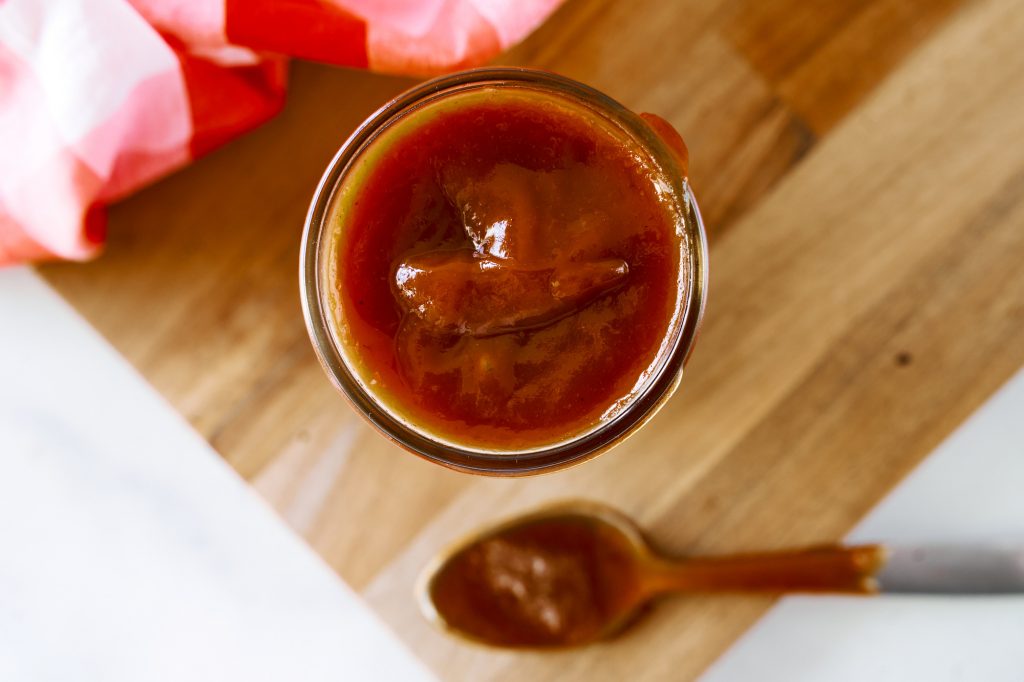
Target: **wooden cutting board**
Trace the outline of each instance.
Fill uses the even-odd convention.
[[[710,300],[704,330],[679,393],[647,428],[613,452],[570,471],[531,479],[493,480],[454,474],[399,451],[364,426],[327,384],[310,349],[300,316],[297,287],[298,237],[313,186],[339,144],[362,118],[413,81],[296,63],[288,109],[272,123],[114,208],[108,252],[94,263],[46,265],[40,270],[199,430],[445,680],[683,680],[697,675],[770,605],[768,598],[691,598],[666,602],[623,639],[578,652],[547,656],[497,653],[455,643],[427,627],[410,598],[412,580],[431,552],[479,524],[558,497],[584,496],[610,502],[636,517],[664,550],[681,554],[770,548],[837,539],[1024,361],[1024,2],[944,0],[717,0],[569,1],[524,44],[495,61],[554,69],[606,91],[635,110],[657,112],[673,122],[691,145],[692,181],[708,222],[712,245]]]

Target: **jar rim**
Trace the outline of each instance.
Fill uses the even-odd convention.
[[[429,80],[398,95],[371,114],[340,147],[324,173],[314,193],[306,218],[301,242],[299,276],[300,296],[304,319],[316,355],[332,383],[351,405],[383,435],[412,453],[443,466],[468,473],[503,476],[519,476],[559,470],[588,460],[615,446],[649,420],[674,392],[696,341],[707,297],[708,253],[706,234],[697,204],[685,176],[670,151],[640,117],[600,91],[563,76],[549,72],[521,67],[487,67],[463,71]],[[618,414],[594,428],[558,443],[528,449],[495,451],[458,444],[425,434],[391,411],[378,396],[365,389],[344,358],[332,331],[331,312],[325,304],[324,247],[333,200],[353,162],[390,120],[427,99],[485,85],[504,86],[517,84],[546,87],[559,94],[574,96],[613,115],[646,145],[660,152],[659,162],[671,163],[682,179],[683,219],[688,262],[679,321],[671,347],[659,353],[660,365],[645,386]]]

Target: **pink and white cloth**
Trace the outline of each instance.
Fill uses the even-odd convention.
[[[106,237],[105,206],[267,119],[282,107],[285,92],[287,56],[396,73],[423,75],[476,65],[523,37],[547,16],[561,0],[0,0],[0,265],[49,258],[82,259],[95,255]]]

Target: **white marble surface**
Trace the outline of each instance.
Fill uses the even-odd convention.
[[[345,585],[324,565],[136,373],[87,325],[29,270],[0,270],[0,680],[8,682],[282,681],[419,680],[431,677]]]
[[[971,597],[883,596],[875,598],[795,597],[784,599],[718,660],[703,678],[704,682],[733,682],[755,680],[762,682],[845,681],[903,682],[907,680],[1009,682],[1024,682],[1024,597]],[[907,544],[919,542],[991,542],[1024,544],[1024,373],[1023,369],[956,431],[869,514],[847,539],[852,542],[884,541]]]

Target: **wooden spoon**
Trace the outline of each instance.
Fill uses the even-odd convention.
[[[561,648],[586,644],[617,634],[651,599],[674,592],[752,592],[777,594],[799,592],[869,595],[880,591],[913,592],[1007,593],[1024,591],[1024,553],[1021,549],[944,547],[889,548],[878,545],[851,546],[826,545],[793,550],[672,561],[655,554],[631,519],[604,505],[578,500],[553,506],[484,530],[436,557],[423,571],[417,589],[417,598],[426,617],[441,628],[467,639],[492,646],[520,648]]]

